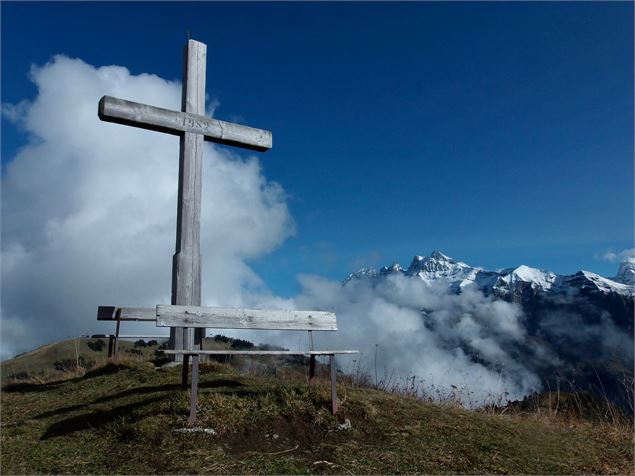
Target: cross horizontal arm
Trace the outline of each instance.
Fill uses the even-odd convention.
[[[238,329],[283,330],[302,330],[337,331],[336,315],[330,312],[312,311],[251,309],[223,308],[216,308],[192,306],[164,305],[158,305],[156,309],[157,326],[168,327],[186,327],[209,328]]]
[[[100,100],[98,110],[98,116],[102,121],[111,122],[177,135],[187,132],[202,134],[207,141],[259,151],[266,151],[272,147],[272,135],[270,131],[250,127],[209,118],[201,115],[165,109],[103,95]]]

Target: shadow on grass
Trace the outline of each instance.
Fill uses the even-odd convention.
[[[93,370],[87,371],[83,376],[43,383],[19,382],[8,384],[2,387],[2,391],[10,393],[19,393],[42,392],[47,391],[60,385],[70,382],[78,382],[100,376],[113,374],[125,369],[131,369],[129,365],[113,363],[112,362]]]
[[[121,370],[131,369],[132,367],[129,365],[113,362],[108,362],[107,364],[102,366],[86,372],[83,376],[73,380],[85,380],[96,377],[106,375],[110,375],[118,372]]]
[[[97,410],[64,419],[51,425],[39,439],[44,440],[55,437],[67,435],[78,431],[98,429],[115,421],[120,418],[125,417],[127,423],[134,423],[147,415],[137,410],[164,399],[166,395],[160,395],[151,398],[119,406],[109,410]],[[143,387],[136,389],[131,389],[109,397],[103,397],[94,401],[93,403],[100,403],[125,396],[138,395],[159,391],[167,391],[183,388],[179,385],[173,384],[168,386]],[[200,384],[200,389],[211,388],[236,387],[244,385],[242,383],[229,380],[218,380]],[[68,412],[87,407],[90,404],[82,404],[67,407],[43,413],[34,418],[43,418]],[[226,392],[242,396],[257,394],[263,390],[241,390],[235,391],[230,390]]]
[[[65,381],[60,381],[44,383],[36,383],[20,382],[8,384],[2,387],[2,392],[13,393],[23,393],[40,392],[44,392],[56,387],[63,383],[67,382],[69,380],[63,380]]]
[[[46,431],[39,439],[44,440],[55,437],[67,435],[74,432],[92,429],[98,429],[113,422],[122,417],[126,417],[127,422],[133,423],[139,420],[145,416],[142,412],[137,412],[139,409],[163,399],[162,396],[152,398],[117,407],[107,411],[97,411],[68,418],[53,424]]]
[[[36,419],[42,419],[57,415],[59,415],[88,407],[90,405],[104,403],[122,398],[160,392],[168,392],[176,390],[186,389],[179,384],[164,384],[166,385],[147,386],[128,389],[115,394],[97,398],[91,402],[69,406],[41,413],[34,417]],[[244,387],[242,383],[237,381],[224,379],[213,380],[213,381],[199,383],[199,389],[228,387],[229,388]]]

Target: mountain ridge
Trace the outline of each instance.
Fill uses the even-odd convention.
[[[391,266],[384,266],[378,270],[373,267],[363,267],[343,280],[343,286],[353,279],[370,278],[384,278],[391,275],[403,275],[407,277],[418,277],[425,282],[436,280],[445,280],[453,291],[459,292],[465,287],[474,285],[486,294],[496,294],[515,293],[528,288],[535,292],[544,292],[554,294],[566,294],[574,290],[583,291],[613,292],[632,297],[635,293],[635,259],[630,259],[622,262],[616,276],[611,278],[604,277],[586,270],[581,270],[571,275],[561,275],[552,271],[535,268],[522,264],[514,268],[508,268],[498,271],[487,270],[480,267],[474,267],[450,257],[435,249],[429,256],[415,255],[408,268],[404,269],[398,262],[394,261]]]
[[[564,275],[523,265],[496,271],[473,267],[449,257],[436,250],[427,257],[416,255],[406,270],[396,263],[379,271],[373,268],[363,268],[362,272],[351,273],[342,283],[343,288],[362,280],[372,288],[393,289],[392,282],[400,279],[421,280],[423,286],[413,287],[423,293],[420,310],[424,325],[432,326],[426,299],[434,306],[435,299],[448,293],[458,297],[467,292],[481,291],[486,299],[481,304],[503,301],[512,304],[521,316],[517,322],[524,339],[510,344],[504,341],[498,342],[517,362],[521,362],[551,388],[570,382],[570,387],[601,388],[605,396],[621,405],[629,406],[622,382],[633,376],[633,334],[635,290],[635,280],[635,260],[628,260],[622,263],[616,276],[610,279],[582,269],[572,275]],[[446,343],[454,352],[458,349],[474,361],[482,363],[469,338]],[[448,312],[456,326],[473,319],[474,309],[452,309]],[[484,330],[480,338],[488,340],[495,336],[495,332]],[[437,343],[444,340],[443,334],[435,336]],[[484,364],[491,368],[493,363]]]

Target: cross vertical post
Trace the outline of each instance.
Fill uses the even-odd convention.
[[[201,306],[200,228],[201,186],[203,145],[203,135],[185,131],[180,138],[180,146],[176,246],[176,250],[173,257],[172,278],[172,294],[171,301],[173,305],[182,305]],[[206,44],[189,39],[184,54],[184,72],[182,102],[182,112],[200,115],[205,115]],[[200,346],[204,329],[170,328],[170,348],[177,350],[192,350],[196,345]]]
[[[272,133],[268,131],[205,117],[206,44],[193,40],[188,40],[184,56],[184,70],[181,111],[175,111],[105,95],[99,100],[98,117],[104,121],[180,136],[176,245],[173,259],[171,305],[200,306],[201,302],[200,212],[201,204],[203,140],[262,152],[272,148]],[[196,345],[200,348],[205,329],[177,327],[171,329],[169,347],[173,350],[194,350]],[[174,358],[181,362],[183,353]],[[115,336],[114,351],[116,355],[117,340]]]

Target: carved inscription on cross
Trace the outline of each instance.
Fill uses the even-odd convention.
[[[180,140],[176,249],[173,259],[172,278],[172,305],[201,306],[200,213],[203,140],[259,151],[266,151],[272,147],[272,134],[268,131],[212,119],[204,116],[205,110],[206,45],[190,39],[185,49],[183,86],[181,111],[175,111],[105,96],[99,102],[98,115],[101,120],[178,135]],[[201,330],[178,328],[170,328],[170,349],[192,349],[201,342]]]

